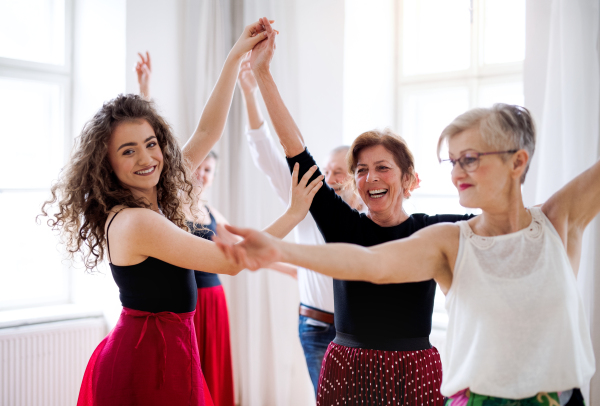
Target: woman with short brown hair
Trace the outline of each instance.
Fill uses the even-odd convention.
[[[405,405],[442,404],[444,399],[439,392],[442,375],[440,358],[437,350],[429,342],[436,285],[432,279],[416,283],[379,285],[367,282],[334,279],[334,296],[336,337],[329,347],[322,365],[317,397],[317,405],[354,404],[401,404]],[[454,222],[471,218],[464,215],[438,215],[414,214],[409,216],[403,209],[403,203],[418,183],[411,154],[402,138],[388,130],[367,132],[359,136],[353,144],[348,158],[356,190],[369,210],[365,214],[354,210],[339,197],[332,188],[325,185],[316,193],[310,211],[326,242],[344,242],[367,247],[408,237],[422,228],[441,222]],[[306,148],[303,137],[282,100],[269,70],[269,64],[274,52],[275,33],[263,18],[269,39],[255,46],[250,62],[273,124],[287,157],[290,168],[299,163],[301,174],[316,164]]]

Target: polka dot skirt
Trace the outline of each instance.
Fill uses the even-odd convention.
[[[442,376],[442,367],[440,357],[436,348],[418,351],[384,351],[353,348],[331,343],[328,348],[323,362],[318,385],[317,406],[360,405],[404,405],[419,406],[430,405],[443,406],[444,400],[440,392]]]

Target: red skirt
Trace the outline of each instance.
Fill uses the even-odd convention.
[[[234,406],[234,397],[233,374],[228,313],[223,286],[217,286],[198,289],[198,299],[194,321],[201,364],[211,396],[215,406]]]
[[[415,351],[383,351],[346,347],[332,342],[327,349],[320,374],[317,399],[317,406],[344,405],[431,405],[442,406],[444,402],[440,390],[442,378],[442,364],[436,347],[427,350]]]
[[[212,404],[200,367],[193,321],[194,312],[176,314],[169,312],[153,313],[124,308],[115,327],[95,350],[87,366],[81,387],[77,406],[152,405],[184,405],[203,406]]]

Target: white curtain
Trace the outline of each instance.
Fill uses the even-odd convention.
[[[542,203],[569,181],[597,161],[600,156],[600,80],[598,44],[599,40],[600,2],[596,0],[527,0],[527,36],[524,80],[525,90],[525,104],[533,113],[537,126],[537,146],[530,173],[524,187],[526,204]],[[597,218],[588,228],[584,236],[582,256],[578,281],[590,322],[597,366],[600,359],[600,222]],[[600,406],[600,373],[597,372],[589,387],[582,388],[588,405]]]

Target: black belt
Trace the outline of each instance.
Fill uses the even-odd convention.
[[[354,348],[389,351],[414,351],[430,349],[432,346],[429,341],[429,337],[392,338],[378,337],[359,337],[355,335],[343,333],[337,330],[335,339],[332,341],[336,344]]]

